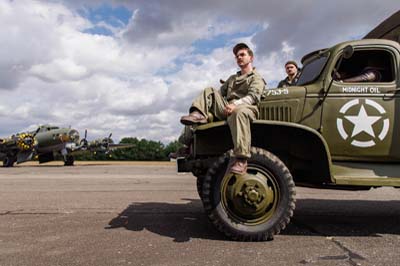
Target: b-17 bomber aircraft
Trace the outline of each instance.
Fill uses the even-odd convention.
[[[111,138],[111,133],[108,137],[91,141],[87,141],[87,131],[85,131],[85,137],[80,139],[79,133],[76,129],[68,128],[62,128],[50,125],[41,125],[36,131],[23,133],[18,133],[7,138],[1,139],[0,137],[0,158],[3,162],[3,167],[12,167],[16,161],[17,164],[31,160],[37,156],[40,163],[43,163],[53,161],[56,153],[60,154],[63,158],[65,166],[70,166],[74,164],[74,159],[73,154],[86,151],[91,152],[103,152],[107,153],[111,150],[117,148],[126,148],[131,147],[131,145],[119,144],[114,144]]]

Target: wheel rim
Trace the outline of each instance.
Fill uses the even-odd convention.
[[[243,175],[232,174],[232,173],[225,175],[221,183],[221,202],[223,207],[227,212],[231,218],[237,222],[249,225],[257,225],[266,222],[272,217],[276,210],[280,197],[280,193],[279,186],[275,177],[271,172],[261,167],[249,164],[247,173]]]

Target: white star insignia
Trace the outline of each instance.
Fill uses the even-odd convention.
[[[354,127],[351,138],[362,132],[365,132],[371,136],[375,138],[375,134],[373,130],[372,125],[378,121],[382,117],[380,116],[368,116],[368,115],[364,107],[364,105],[362,105],[359,112],[357,116],[345,116],[345,118],[355,125],[354,126]]]

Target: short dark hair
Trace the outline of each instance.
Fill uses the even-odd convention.
[[[236,56],[236,55],[238,51],[243,49],[247,50],[248,54],[251,56],[253,56],[253,52],[249,47],[247,44],[243,43],[240,43],[236,44],[233,48],[233,52],[235,56]]]
[[[291,64],[295,66],[297,70],[298,68],[298,66],[296,62],[292,60],[290,60],[285,63],[285,67],[289,64]]]

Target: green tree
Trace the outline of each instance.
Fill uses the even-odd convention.
[[[87,152],[75,155],[75,160],[111,160],[134,161],[164,161],[169,160],[168,155],[172,152],[177,151],[183,145],[176,140],[171,142],[165,146],[162,142],[158,141],[149,140],[143,139],[139,139],[135,137],[128,137],[121,139],[120,144],[130,144],[134,147],[113,150],[108,154],[101,152],[91,153]]]
[[[113,159],[118,160],[128,160],[149,161],[155,161],[166,160],[164,153],[164,144],[159,141],[155,141],[143,139],[139,140],[137,138],[133,138],[124,138],[119,142],[122,144],[130,144],[135,145],[131,148],[119,149],[114,152]]]
[[[172,153],[176,152],[179,148],[183,147],[183,144],[181,143],[177,140],[171,142],[165,147],[164,152],[164,157],[167,158],[170,153]]]

